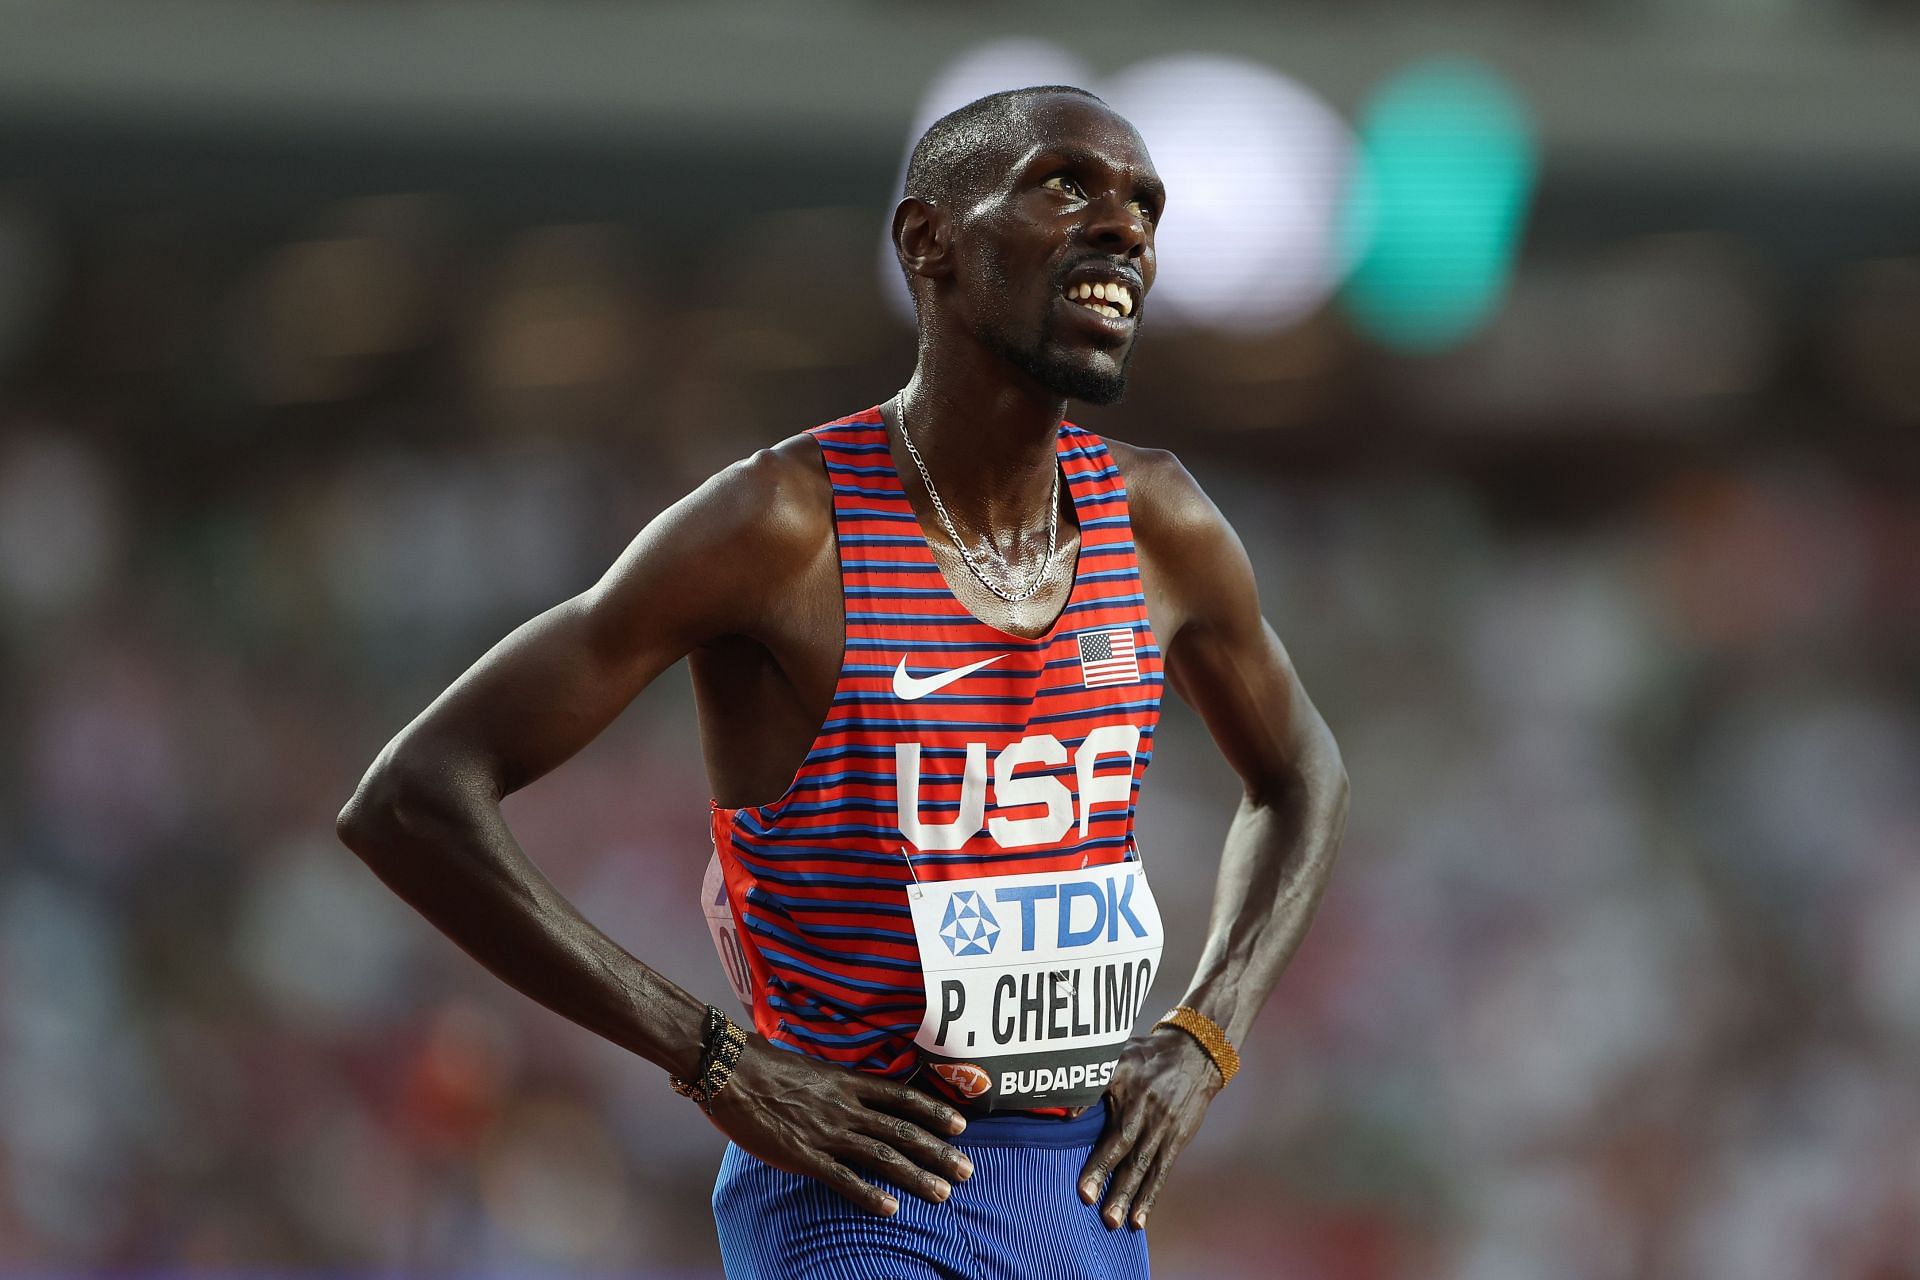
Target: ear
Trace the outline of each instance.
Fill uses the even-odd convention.
[[[951,274],[951,227],[945,210],[918,198],[906,197],[896,206],[892,221],[892,236],[897,254],[904,267],[914,276],[930,279],[941,279]]]

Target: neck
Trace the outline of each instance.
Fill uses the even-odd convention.
[[[1066,410],[1066,400],[1018,371],[1010,373],[1002,357],[992,356],[993,369],[955,369],[956,360],[937,358],[932,344],[924,344],[913,376],[899,396],[908,430],[955,520],[977,531],[1006,534],[1031,525],[1052,491],[1058,430]],[[986,355],[967,343],[967,354]]]

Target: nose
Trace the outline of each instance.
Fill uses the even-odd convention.
[[[1091,202],[1089,218],[1084,233],[1087,240],[1102,251],[1132,260],[1141,258],[1150,242],[1150,229],[1145,219],[1131,202],[1116,192]]]

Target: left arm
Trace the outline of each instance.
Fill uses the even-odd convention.
[[[1139,460],[1127,468],[1142,574],[1161,635],[1169,684],[1200,713],[1224,757],[1242,781],[1244,793],[1225,842],[1204,952],[1182,1002],[1214,1020],[1235,1044],[1242,1043],[1279,976],[1304,937],[1331,870],[1347,808],[1348,781],[1332,734],[1308,698],[1280,641],[1261,615],[1252,569],[1241,542],[1197,485],[1170,455],[1128,451]],[[1166,1027],[1131,1042],[1117,1066],[1108,1092],[1109,1120],[1081,1175],[1081,1197],[1092,1204],[1109,1173],[1102,1216],[1110,1227],[1143,1225],[1165,1178],[1224,1082],[1205,1051],[1186,1033]]]

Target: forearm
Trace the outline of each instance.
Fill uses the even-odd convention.
[[[491,787],[446,776],[429,785],[400,786],[371,774],[339,818],[339,836],[390,888],[498,978],[555,1012],[678,1075],[693,1075],[699,1058],[705,1006],[621,948],[573,907],[525,854],[507,827]]]
[[[1306,933],[1329,878],[1344,825],[1348,783],[1336,747],[1322,729],[1323,738],[1299,758],[1299,767],[1287,782],[1243,799],[1232,823],[1223,850],[1206,945],[1183,1002],[1214,1020],[1235,1043],[1243,1042],[1256,1017]]]
[[[1270,786],[1251,792],[1239,808],[1226,840],[1207,945],[1183,1003],[1215,1021],[1235,1043],[1244,1043],[1255,1017],[1305,934],[1329,875],[1344,820],[1347,779],[1323,725],[1320,742]],[[1225,1083],[1228,1071],[1198,1037],[1169,1032],[1135,1039],[1117,1065],[1108,1089],[1109,1122],[1081,1171],[1079,1193],[1113,1229],[1128,1219],[1142,1228],[1173,1163],[1195,1133],[1211,1101]]]

